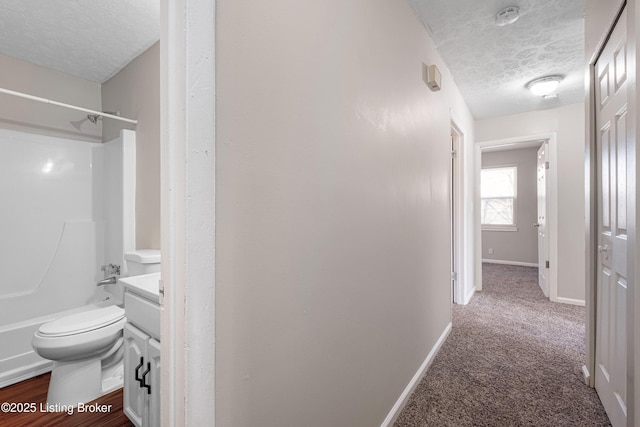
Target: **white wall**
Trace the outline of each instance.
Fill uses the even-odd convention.
[[[217,424],[233,426],[379,426],[451,320],[449,270],[449,154],[450,110],[465,131],[467,144],[473,145],[473,120],[431,40],[407,2],[379,0],[329,1],[324,2],[221,0],[217,2],[216,35],[217,90],[216,123],[216,389]],[[442,92],[431,92],[422,81],[422,64],[437,64],[443,75]]]
[[[103,142],[119,137],[120,128],[132,129],[136,131],[136,150],[137,154],[136,175],[137,186],[136,190],[136,243],[139,248],[160,248],[160,52],[159,41],[132,61],[114,76],[102,85],[102,110],[107,111],[115,111],[126,117],[138,120],[138,124],[134,127],[123,122],[112,120],[103,120]]]
[[[585,300],[585,247],[584,234],[585,230],[584,169],[585,121],[585,107],[583,103],[556,108],[476,121],[475,126],[475,138],[480,142],[553,132],[557,133],[558,174],[558,297],[579,300]]]
[[[532,226],[537,220],[537,148],[529,148],[527,149],[514,149],[482,153],[482,167],[511,166],[517,165],[517,193],[515,223],[518,231],[502,231],[482,230],[482,259],[538,264],[538,250],[537,229]],[[489,255],[489,248],[493,249],[494,253]]]
[[[0,54],[0,87],[7,89],[95,110],[101,110],[101,99],[100,86],[101,85]],[[0,93],[0,124],[1,128],[66,138],[97,142],[101,140],[102,128],[101,124],[93,124],[87,120],[86,113],[24,99]]]

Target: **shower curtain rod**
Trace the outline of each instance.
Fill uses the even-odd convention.
[[[0,88],[0,93],[2,93],[27,99],[44,103],[50,104],[75,110],[90,113],[101,117],[105,117],[137,125],[138,121],[99,111],[84,108],[72,105],[59,102],[52,100],[31,95],[11,90]]]

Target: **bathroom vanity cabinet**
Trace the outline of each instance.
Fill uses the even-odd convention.
[[[152,427],[160,425],[160,344],[158,340],[153,338],[130,323],[126,323],[124,328],[125,350],[125,357],[124,364],[125,368],[124,391],[124,412],[134,425],[138,427]]]
[[[124,327],[124,412],[134,425],[138,427],[154,427],[160,425],[160,309],[158,291],[159,273],[120,279],[125,287],[125,294],[124,298],[127,321]]]

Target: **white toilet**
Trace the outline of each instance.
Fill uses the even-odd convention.
[[[93,400],[122,386],[123,382],[123,329],[126,321],[124,307],[113,305],[113,301],[121,302],[124,291],[121,284],[109,285],[107,292],[115,295],[112,299],[88,306],[87,310],[43,324],[34,335],[31,346],[41,357],[54,361],[47,398],[47,404],[69,405],[73,406]],[[138,250],[125,254],[129,276],[153,273],[160,271],[160,250]]]

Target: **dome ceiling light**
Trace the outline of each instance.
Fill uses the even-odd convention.
[[[515,6],[511,6],[502,10],[496,14],[495,23],[497,26],[502,27],[512,24],[518,20],[519,16],[519,8]]]
[[[554,98],[558,96],[555,92],[563,78],[563,76],[557,75],[553,75],[540,78],[533,80],[526,84],[526,88],[530,90],[534,95],[541,96],[545,98]]]

